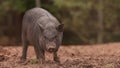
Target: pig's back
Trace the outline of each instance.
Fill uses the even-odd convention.
[[[29,10],[25,13],[23,20],[23,22],[26,22],[30,24],[30,23],[34,23],[34,24],[39,22],[37,22],[39,19],[40,22],[38,23],[43,24],[43,22],[45,26],[45,22],[42,21],[50,21],[56,23],[58,23],[57,19],[51,14],[47,11],[45,9],[39,8],[34,8]],[[46,22],[46,24],[47,24],[47,23]]]

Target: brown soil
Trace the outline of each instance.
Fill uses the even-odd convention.
[[[51,54],[46,53],[46,62],[43,64],[38,63],[36,62],[36,58],[33,47],[31,45],[28,50],[28,54],[27,58],[29,62],[25,63],[27,64],[21,64],[17,62],[19,61],[21,54],[22,48],[21,46],[17,47],[12,46],[8,47],[9,46],[5,47],[0,46],[0,68],[120,68],[120,43],[110,43],[108,44],[91,45],[79,46],[73,46],[75,45],[67,46],[61,46],[58,52],[58,54],[60,57],[60,59],[61,63],[59,64],[52,61],[52,57]]]

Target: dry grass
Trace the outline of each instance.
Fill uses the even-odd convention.
[[[29,47],[28,54],[27,59],[28,57],[29,62],[25,65],[23,65],[16,62],[19,61],[19,58],[21,54],[21,50],[22,48],[21,46],[17,47],[9,46],[11,47],[2,47],[1,45],[0,50],[0,68],[120,68],[120,43],[111,43],[107,44],[92,45],[80,46],[73,46],[75,45],[69,46],[61,46],[58,52],[59,56],[60,56],[61,64],[58,64],[52,61],[52,55],[47,53],[46,54],[46,63],[42,64],[37,63],[36,60],[37,62],[33,47],[31,46]]]

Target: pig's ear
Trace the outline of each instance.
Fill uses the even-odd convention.
[[[38,24],[41,31],[44,31],[44,26],[43,28],[41,24]]]
[[[56,29],[60,32],[63,32],[64,24],[60,24]]]

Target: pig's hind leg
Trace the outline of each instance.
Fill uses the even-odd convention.
[[[26,59],[28,47],[28,41],[24,33],[22,33],[22,47],[23,45],[22,52],[21,61],[23,61],[23,63]]]

